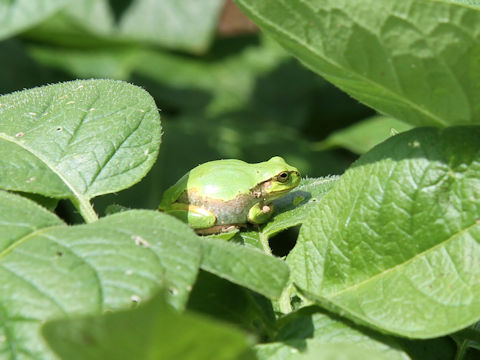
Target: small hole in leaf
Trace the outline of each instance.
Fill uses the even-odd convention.
[[[282,257],[287,256],[291,250],[292,250],[296,243],[299,233],[300,226],[290,228],[274,236],[273,238],[269,239],[269,244],[271,248],[272,252],[275,256]]]

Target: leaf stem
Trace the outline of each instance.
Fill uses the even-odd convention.
[[[79,212],[85,221],[86,223],[90,223],[94,222],[98,220],[98,216],[93,208],[93,207],[88,199],[82,198],[77,197],[77,198],[72,199],[72,202]]]
[[[278,301],[278,305],[280,310],[283,314],[287,314],[291,312],[292,312],[293,309],[291,303],[291,296],[293,288],[293,283],[290,283],[283,291]]]
[[[468,341],[463,341],[462,343],[457,346],[457,352],[456,350],[455,360],[463,360],[465,357],[466,353],[468,349]]]
[[[269,245],[269,237],[261,232],[259,232],[259,238],[263,248],[264,252],[269,255],[272,255],[272,253],[271,249]]]
[[[480,328],[480,321],[470,327],[462,330],[452,335],[453,339],[457,342],[457,349],[455,357],[455,360],[462,360],[464,359],[469,348],[472,342],[480,343],[480,331],[477,329]]]

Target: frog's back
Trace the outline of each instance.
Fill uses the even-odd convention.
[[[244,195],[259,182],[259,172],[255,170],[254,164],[249,164],[243,161],[234,159],[229,159],[225,160],[218,160],[199,165],[190,171],[188,175],[187,186],[190,191],[201,193],[205,197],[225,201],[232,200],[241,195]]]

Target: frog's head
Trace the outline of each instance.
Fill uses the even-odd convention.
[[[301,178],[298,169],[286,163],[282,157],[275,156],[263,164],[267,164],[271,177],[262,184],[262,192],[265,199],[274,200],[283,196],[297,186],[300,182]]]

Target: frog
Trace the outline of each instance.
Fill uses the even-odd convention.
[[[260,225],[266,223],[272,216],[274,212],[273,201],[284,196],[298,186],[301,180],[300,172],[294,167],[290,165],[280,156],[274,156],[267,161],[256,163],[249,163],[236,159],[226,159],[210,161],[199,165],[189,171],[163,193],[158,209],[163,212],[178,218],[189,225],[197,234],[204,235],[223,233],[239,229],[250,224]]]

